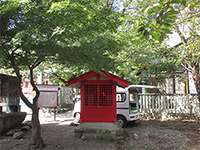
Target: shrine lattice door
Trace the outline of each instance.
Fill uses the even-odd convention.
[[[115,95],[116,89],[115,85],[112,84],[104,81],[105,82],[100,82],[96,83],[96,82],[89,83],[84,85],[81,90],[82,90],[81,97],[82,95],[81,102],[81,122],[115,122],[116,120],[116,97]]]

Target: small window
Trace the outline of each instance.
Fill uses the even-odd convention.
[[[116,101],[119,102],[124,102],[126,99],[126,94],[124,93],[117,93],[116,96]]]
[[[132,102],[138,100],[138,94],[136,93],[129,93],[129,98],[130,102]]]

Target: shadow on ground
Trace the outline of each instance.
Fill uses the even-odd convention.
[[[127,128],[123,130],[123,136],[117,139],[112,141],[91,139],[79,139],[74,137],[74,127],[68,125],[69,121],[63,120],[64,121],[47,122],[46,124],[42,124],[42,134],[47,147],[43,150],[174,150],[200,150],[200,126],[193,122],[189,122],[169,121],[165,122],[155,121],[141,121],[134,123],[130,123]],[[0,150],[29,150],[29,141],[31,136],[31,132],[29,130],[22,139],[13,139],[12,137],[8,137],[4,136],[0,137]]]

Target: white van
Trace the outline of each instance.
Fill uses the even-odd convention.
[[[117,87],[116,99],[117,103],[116,107],[117,109],[117,123],[119,127],[126,127],[126,126],[128,122],[132,122],[137,120],[140,119],[139,106],[139,99],[138,94],[140,93],[144,93],[145,91],[145,89],[157,89],[159,88],[155,86],[145,85],[131,85],[126,88],[123,88]],[[75,118],[74,123],[78,123],[80,119],[80,96],[75,98],[74,103],[73,117]]]

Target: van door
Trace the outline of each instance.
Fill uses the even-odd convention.
[[[129,91],[129,113],[131,114],[138,113],[139,109],[138,102],[138,93],[133,91]]]

